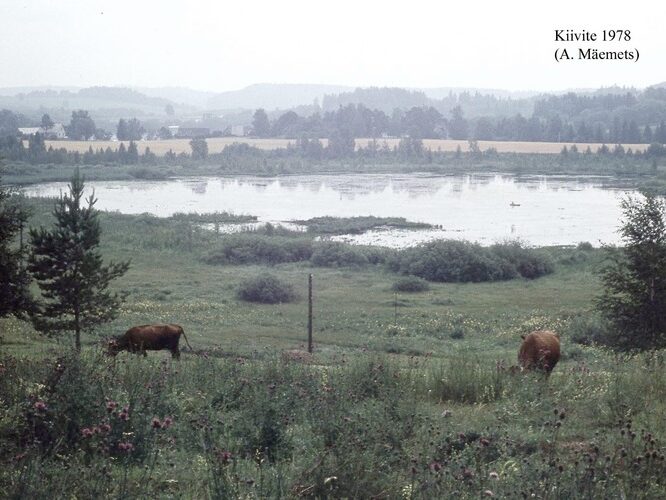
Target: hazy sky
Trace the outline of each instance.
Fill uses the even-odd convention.
[[[666,80],[666,2],[642,0],[605,1],[561,0],[551,2],[514,0],[496,1],[426,1],[298,0],[183,1],[165,0],[0,0],[0,87],[53,85],[74,86],[109,85],[154,86],[183,86],[212,91],[232,90],[257,82],[292,83],[324,83],[363,86],[443,87],[450,86],[543,90],[620,85],[643,87]],[[631,43],[579,44],[607,50],[639,49],[640,61],[574,61],[555,63],[553,53],[560,44],[554,42],[554,29],[582,30],[631,29]]]

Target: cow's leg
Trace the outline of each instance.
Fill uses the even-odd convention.
[[[172,354],[172,359],[180,359],[180,352],[177,346],[175,348],[171,350]]]

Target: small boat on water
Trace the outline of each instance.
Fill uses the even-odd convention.
[[[513,200],[510,204],[511,207],[516,207],[521,205],[518,203],[514,203]]]

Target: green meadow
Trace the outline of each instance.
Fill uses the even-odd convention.
[[[657,498],[665,497],[666,369],[659,355],[625,357],[595,345],[606,327],[593,308],[600,286],[597,274],[604,253],[589,246],[536,249],[539,256],[552,264],[552,273],[533,279],[522,278],[482,283],[430,283],[424,292],[394,292],[393,286],[401,277],[381,250],[313,249],[319,258],[290,258],[308,246],[316,231],[296,235],[274,230],[231,236],[201,229],[202,216],[159,218],[102,213],[102,250],[106,260],[131,260],[131,269],[113,285],[129,294],[116,320],[85,336],[81,356],[73,354],[71,337],[50,338],[37,334],[26,321],[0,319],[0,485],[7,498],[101,497],[190,498]],[[105,340],[137,324],[169,322],[181,324],[194,351],[184,349],[180,362],[171,359],[167,352],[149,352],[147,358],[122,352],[116,359],[104,355]],[[521,335],[543,327],[561,333],[562,357],[551,376],[513,372]],[[251,278],[269,273],[297,293],[290,303],[264,304],[240,301],[237,289]],[[307,279],[311,273],[314,285],[314,355],[302,354],[307,342]],[[49,224],[52,201],[35,199],[31,225]]]

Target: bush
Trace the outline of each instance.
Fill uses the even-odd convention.
[[[465,328],[461,325],[458,325],[454,326],[449,335],[450,338],[455,340],[459,340],[464,338],[465,336]]]
[[[251,234],[238,234],[224,237],[219,246],[207,254],[203,260],[210,264],[267,264],[272,265],[280,263],[304,261],[309,259],[312,254],[312,241],[304,238],[290,238],[278,236],[266,236]]]
[[[245,301],[262,303],[267,304],[286,303],[295,301],[298,297],[292,285],[285,282],[270,274],[262,274],[241,283],[237,293],[238,298]]]
[[[365,255],[364,248],[338,242],[321,242],[315,246],[310,259],[313,265],[323,267],[363,266],[369,263],[368,257]]]
[[[430,287],[429,283],[425,280],[421,278],[414,276],[408,276],[399,279],[398,281],[394,282],[392,286],[392,290],[398,292],[419,292],[428,291]]]
[[[464,241],[448,240],[439,240],[401,251],[389,259],[389,268],[396,272],[415,275],[431,281],[444,282],[474,282],[506,280],[521,276],[531,279],[553,272],[553,264],[548,256],[533,250],[524,248],[517,242],[498,244],[486,249],[478,244]]]
[[[514,268],[519,275],[525,278],[533,279],[553,272],[554,268],[552,260],[549,256],[541,251],[525,248],[518,242],[506,242],[491,246],[489,250],[493,254],[501,261],[501,266],[507,269]]]
[[[499,279],[495,274],[496,270],[480,245],[462,241],[440,240],[406,249],[396,255],[390,265],[392,270],[405,274],[411,274],[431,281],[450,282],[485,281]]]
[[[584,251],[589,251],[593,250],[593,246],[590,242],[584,241],[586,242],[579,242],[576,248],[577,250]]]
[[[602,318],[595,314],[589,313],[588,314],[575,316],[569,322],[566,336],[571,339],[574,343],[584,345],[592,345],[597,344],[602,345],[607,344],[610,336],[611,326]]]

